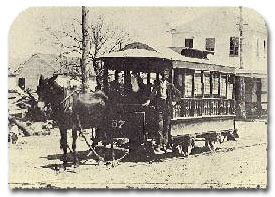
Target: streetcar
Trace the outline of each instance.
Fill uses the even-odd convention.
[[[169,81],[175,85],[175,87],[181,91],[182,95],[180,99],[175,99],[173,106],[173,115],[171,125],[171,144],[173,148],[173,153],[182,154],[188,156],[196,145],[201,142],[212,150],[216,149],[216,144],[223,142],[225,138],[232,139],[236,133],[235,122],[235,105],[234,101],[235,77],[235,68],[216,64],[208,60],[185,57],[169,49],[159,48],[153,48],[148,45],[136,42],[128,45],[119,51],[107,54],[98,59],[103,71],[102,78],[103,91],[109,96],[109,112],[107,116],[107,125],[105,136],[109,139],[121,139],[120,144],[127,143],[131,153],[139,153],[145,150],[146,153],[152,153],[157,130],[157,126],[156,111],[153,106],[144,106],[143,103],[150,98],[154,86],[160,79],[164,70],[169,70]]]

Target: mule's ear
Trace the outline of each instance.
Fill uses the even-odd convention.
[[[49,79],[50,82],[54,82],[58,76],[59,75],[55,75]]]
[[[44,81],[45,80],[43,75],[40,75],[39,84],[43,83]]]

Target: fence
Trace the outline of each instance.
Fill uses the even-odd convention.
[[[211,116],[212,115],[234,115],[234,100],[230,99],[212,98],[183,98],[174,106],[173,111],[173,118],[186,117]]]

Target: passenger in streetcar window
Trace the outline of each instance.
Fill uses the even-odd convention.
[[[148,89],[147,85],[146,85],[138,72],[133,72],[131,77],[132,93],[132,102],[139,103],[137,104],[141,104],[145,102],[147,102],[146,101],[148,97],[147,89]]]

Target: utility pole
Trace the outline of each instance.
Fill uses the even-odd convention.
[[[242,13],[242,6],[239,7],[240,13],[239,20],[239,24],[237,24],[239,27],[240,43],[239,42],[240,54],[240,67],[238,68],[242,69],[244,68],[243,65],[243,38],[244,40],[243,35],[243,29],[244,25],[248,25],[249,24],[244,24]]]
[[[246,112],[245,105],[246,107],[245,100],[245,78],[242,76],[236,76],[235,81],[235,91],[236,109],[236,114],[237,118],[246,119]],[[244,69],[243,62],[243,29],[244,25],[248,25],[246,24],[244,24],[242,12],[242,8],[240,5],[239,9],[240,13],[239,18],[239,23],[237,24],[239,28],[239,32],[240,40],[239,44],[240,52],[239,56],[240,58],[240,64],[239,69]]]
[[[241,69],[245,68],[243,66],[243,56],[242,58],[243,52],[243,21],[242,12],[242,8],[241,6],[239,7],[240,11],[240,15],[239,24],[240,40],[240,69]]]
[[[82,91],[85,92],[87,88],[87,83],[88,75],[87,68],[89,65],[89,47],[90,49],[89,43],[90,45],[89,37],[89,33],[88,28],[89,30],[87,18],[88,11],[86,7],[84,6],[82,6],[82,56],[80,64],[81,64],[81,71],[82,89],[83,87]]]

